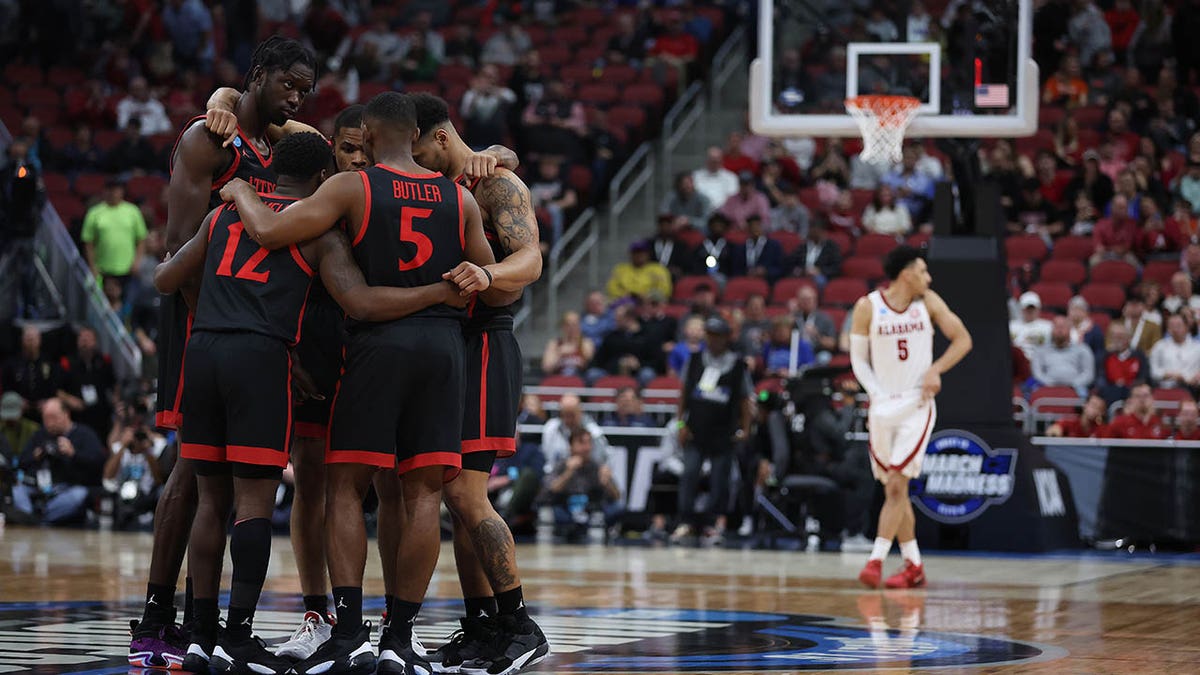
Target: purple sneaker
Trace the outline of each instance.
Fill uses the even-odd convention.
[[[172,670],[182,670],[188,641],[180,626],[174,623],[158,628],[147,626],[144,630],[140,629],[137,621],[131,621],[131,631],[132,637],[129,649],[128,661],[131,666],[146,668],[156,668]]]

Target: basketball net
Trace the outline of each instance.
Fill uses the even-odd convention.
[[[860,157],[865,162],[875,164],[896,164],[902,160],[902,145],[905,131],[918,112],[921,102],[916,97],[884,95],[865,95],[845,99],[846,111],[854,118],[860,129],[864,144]]]

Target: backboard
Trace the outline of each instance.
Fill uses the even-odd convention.
[[[1036,132],[1039,100],[1037,64],[1031,58],[1033,0],[843,0],[760,0],[758,57],[752,62],[750,76],[750,127],[758,134],[770,136],[798,136],[858,137],[861,130],[845,110],[844,99],[865,94],[911,95],[921,101],[921,114],[909,125],[907,137],[1026,137]]]

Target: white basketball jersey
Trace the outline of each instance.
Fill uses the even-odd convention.
[[[870,361],[882,394],[886,396],[901,396],[919,390],[924,376],[931,366],[934,330],[932,321],[923,299],[914,299],[902,313],[890,308],[879,289],[868,294],[872,309],[869,337]]]

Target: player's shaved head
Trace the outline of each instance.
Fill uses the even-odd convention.
[[[422,138],[431,131],[445,124],[450,121],[449,107],[445,99],[426,93],[418,93],[410,95],[414,106],[417,124]]]
[[[416,128],[416,116],[412,98],[407,95],[395,92],[384,92],[374,97],[367,105],[363,114],[363,120],[366,126],[375,134],[393,132],[402,136],[411,134]]]
[[[318,134],[310,132],[288,134],[274,146],[274,155],[273,166],[280,178],[289,178],[298,183],[306,182],[312,179],[328,168],[332,161],[332,152],[327,141]]]

